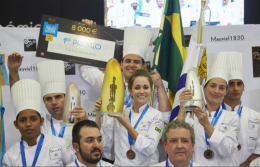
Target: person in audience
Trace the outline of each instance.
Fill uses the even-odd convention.
[[[168,155],[168,159],[167,160],[162,162],[155,165],[153,166],[180,166],[185,167],[191,166],[189,167],[196,166],[201,166],[192,162],[192,153],[194,152],[195,138],[194,129],[187,123],[178,119],[171,122],[165,127],[162,137],[164,141],[164,148]]]
[[[153,11],[150,16],[151,20],[152,28],[159,28],[161,23],[161,18],[163,13],[163,9],[164,1],[162,0],[156,0],[157,5],[155,5],[157,6],[153,8]]]
[[[190,124],[195,130],[195,145],[194,149],[195,151],[194,162],[202,165],[209,166],[239,166],[238,158],[236,155],[238,151],[237,148],[238,143],[237,139],[239,132],[240,127],[239,118],[237,113],[228,111],[222,108],[221,103],[228,90],[228,58],[229,53],[225,52],[219,52],[215,57],[206,81],[204,87],[206,105],[204,109],[198,106],[192,111],[194,114],[194,119],[190,118],[190,113],[186,114],[186,112],[181,110],[179,111],[177,119],[182,120]],[[179,97],[180,100],[187,100],[192,99],[193,95],[192,91],[188,89],[184,89],[181,93]],[[183,108],[183,103],[181,103],[181,108]]]
[[[61,126],[60,122],[61,123],[63,119],[63,115],[65,96],[66,90],[65,75],[64,66],[64,62],[59,60],[47,60],[49,61],[44,61],[37,64],[37,67],[41,86],[43,101],[48,112],[48,114],[42,112],[41,115],[45,120],[43,125],[41,128],[43,134],[49,134],[63,138],[64,138],[69,142],[67,143],[72,143],[71,135],[72,127]],[[10,89],[13,84],[19,81],[19,75],[18,70],[22,64],[23,56],[16,52],[14,52],[8,56],[8,65],[9,73]],[[77,105],[69,114],[74,115],[73,119],[84,120],[88,119],[86,113],[85,109]]]
[[[260,114],[257,112],[243,105],[241,99],[244,89],[243,62],[242,53],[236,52],[230,52],[229,59],[229,86],[228,91],[223,100],[222,105],[223,108],[229,111],[236,112],[240,119],[240,130],[238,140],[239,143],[238,148],[238,157],[240,166],[260,166],[260,162],[258,158],[260,155],[260,138],[259,140],[260,132]]]
[[[84,166],[113,166],[109,163],[101,160],[103,151],[102,137],[98,127],[96,123],[94,121],[88,120],[82,120],[84,121],[77,122],[73,127],[72,133],[73,147],[75,151],[76,149],[77,155],[77,159],[73,162],[67,165],[68,166],[77,166],[75,167]]]
[[[111,117],[101,126],[101,117],[99,116],[96,117],[96,121],[101,129],[100,131],[102,135],[104,148],[110,145],[110,141],[114,139],[115,161],[114,166],[145,166],[158,163],[159,157],[157,146],[162,134],[164,125],[163,117],[161,112],[151,107],[149,107],[148,102],[150,98],[152,91],[152,80],[148,73],[147,69],[143,67],[144,68],[137,68],[134,72],[129,79],[128,86],[129,91],[133,99],[132,105],[123,111],[123,115],[117,114],[107,114]],[[95,104],[95,110],[99,111],[102,103],[101,99],[98,99]]]
[[[237,20],[236,15],[236,10],[233,5],[228,1],[230,0],[222,0],[222,4],[218,11],[219,13],[220,25],[232,25],[236,24]]]
[[[13,145],[4,155],[2,162],[2,166],[64,166],[75,160],[75,156],[72,151],[67,145],[66,140],[59,138],[55,136],[41,133],[40,127],[44,124],[44,118],[41,117],[41,91],[40,84],[34,80],[28,79],[24,79],[14,83],[11,89],[11,92],[15,109],[16,119],[14,122],[15,127],[20,131],[21,135],[21,140]]]

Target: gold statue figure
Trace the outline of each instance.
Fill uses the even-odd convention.
[[[115,108],[114,104],[113,103],[115,102],[115,98],[117,86],[115,83],[116,77],[113,77],[113,84],[110,85],[110,94],[109,103],[107,107],[107,110],[110,112],[114,112]]]

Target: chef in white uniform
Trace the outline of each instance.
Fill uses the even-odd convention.
[[[148,73],[147,68],[141,67],[143,68],[137,68],[130,78],[129,80],[128,87],[130,93],[134,100],[131,106],[123,110],[123,115],[115,114],[109,114],[110,118],[103,124],[100,131],[102,135],[104,148],[110,145],[110,141],[114,140],[115,159],[114,166],[147,166],[153,164],[159,163],[159,153],[157,149],[157,146],[162,134],[164,126],[163,117],[161,112],[151,107],[147,104],[149,100],[150,96],[152,92],[152,80]],[[101,99],[97,99],[95,106],[95,110],[99,111],[102,103]],[[97,121],[98,117],[96,117],[96,123],[101,121]]]
[[[240,9],[235,9],[233,5],[233,4],[230,3],[229,0],[222,0],[222,4],[220,8],[218,8],[219,13],[220,25],[233,25],[237,23],[236,13],[237,12],[235,11]]]
[[[230,52],[229,59],[229,89],[222,103],[222,107],[227,110],[236,112],[239,116],[240,120],[240,129],[238,141],[239,143],[238,150],[238,154],[239,162],[240,166],[248,166],[252,164],[250,163],[257,165],[255,166],[260,166],[260,161],[257,159],[260,155],[260,113],[257,112],[243,105],[241,99],[244,89],[243,65],[242,53],[236,52]]]
[[[161,18],[163,13],[163,9],[164,1],[162,0],[156,0],[156,4],[152,11],[150,16],[151,20],[152,28],[159,28],[161,23]]]
[[[16,121],[14,121],[14,125],[20,131],[21,135],[21,141],[14,144],[5,154],[2,162],[2,166],[64,166],[75,160],[75,156],[71,150],[71,149],[67,147],[66,140],[54,136],[41,133],[40,127],[42,126],[45,120],[41,116],[41,91],[40,84],[33,80],[29,79],[25,79],[19,81],[15,83],[11,89],[12,96],[16,115]]]
[[[41,128],[43,133],[50,134],[63,138],[63,137],[67,140],[69,144],[72,143],[71,132],[73,127],[61,127],[60,124],[63,118],[63,111],[66,89],[65,79],[64,62],[57,60],[47,60],[49,61],[44,61],[37,64],[43,98],[44,103],[48,113],[42,113],[42,116],[45,120],[43,125]],[[19,81],[19,75],[18,70],[22,63],[23,57],[20,53],[14,52],[8,56],[8,65],[9,73],[10,89],[13,84]],[[76,106],[71,113],[74,117],[80,119],[78,120],[83,120],[87,119],[86,111],[82,107]]]
[[[73,166],[77,167],[82,166],[111,166],[113,165],[109,163],[102,160],[101,159],[103,151],[102,137],[99,128],[95,122],[93,121],[88,120],[85,120],[78,122],[74,125],[72,133],[73,139],[73,148],[76,150],[77,154],[77,159],[73,162],[66,166]]]
[[[238,137],[240,124],[238,115],[234,112],[228,111],[222,108],[221,103],[228,90],[228,61],[227,56],[230,54],[225,52],[219,52],[215,57],[210,69],[206,82],[204,86],[204,90],[206,99],[206,106],[205,110],[197,106],[197,109],[193,110],[194,114],[194,120],[190,117],[190,113],[184,114],[187,112],[180,110],[177,119],[183,120],[188,123],[194,128],[195,132],[195,152],[193,160],[194,162],[204,166],[239,166],[238,158],[236,155],[238,151],[237,147],[238,143],[237,138]],[[180,95],[178,99],[182,100],[192,99],[192,92],[186,88]]]
[[[145,28],[136,26],[130,27],[125,29],[124,36],[123,57],[123,61],[121,62],[121,66],[123,73],[125,85],[125,99],[124,108],[130,107],[133,102],[133,100],[127,88],[128,84],[128,80],[133,73],[136,68],[141,67],[145,67],[146,65],[144,61],[146,60],[146,53],[151,37],[151,32]],[[153,107],[157,109],[162,112],[167,112],[171,111],[171,106],[159,73],[155,69],[152,73],[151,77],[156,88],[155,91],[153,103]],[[104,73],[96,68],[88,66],[79,66],[82,73],[82,76],[87,83],[101,91],[102,87],[104,77]],[[113,150],[110,154],[107,150],[103,152],[103,157],[112,160],[114,159]],[[88,20],[84,20],[85,26],[92,26],[93,21]],[[103,123],[108,119],[108,115],[103,115]],[[115,142],[111,141],[111,146]]]
[[[71,145],[72,141],[72,135],[71,137],[72,130],[72,126],[61,126],[63,118],[63,110],[66,90],[65,75],[64,66],[64,62],[59,60],[47,60],[49,61],[44,61],[37,64],[38,71],[41,87],[43,99],[45,106],[49,113],[42,113],[42,117],[45,119],[44,123],[42,127],[42,132],[46,134],[50,134],[66,139]],[[79,120],[84,120],[88,119],[85,111],[81,106],[76,106],[71,113],[72,115],[76,115],[72,118],[79,118]]]
[[[181,166],[183,167],[188,166],[192,167],[193,166],[202,166],[193,162],[191,158],[192,158],[192,153],[194,152],[195,138],[194,129],[187,123],[183,121],[181,121],[177,119],[171,122],[165,127],[162,138],[163,138],[164,142],[164,148],[168,155],[168,159],[167,160],[162,162],[155,165],[153,166],[163,166],[167,167],[172,166]]]

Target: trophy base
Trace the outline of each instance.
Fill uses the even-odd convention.
[[[74,123],[67,123],[61,122],[60,125],[61,127],[64,126],[68,127],[73,126],[76,124]]]
[[[92,111],[96,113],[107,114],[116,114],[123,115],[123,113],[116,112],[102,111],[98,111],[94,110]]]
[[[180,109],[183,111],[192,111],[192,110],[197,108],[198,105],[199,107],[203,108],[202,105],[203,107],[203,103],[201,99],[191,99],[189,100],[181,100],[177,101],[180,103]]]

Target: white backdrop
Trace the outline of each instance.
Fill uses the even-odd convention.
[[[260,78],[253,78],[252,63],[252,46],[260,46],[260,36],[258,35],[260,31],[260,25],[244,25],[242,26],[230,26],[206,27],[204,32],[205,34],[208,59],[207,57],[208,65],[208,72],[216,53],[220,51],[238,51],[243,53],[245,82],[245,90],[242,98],[243,104],[259,112],[260,86]],[[39,81],[39,78],[37,73],[36,64],[41,61],[47,60],[47,59],[35,57],[39,33],[39,28],[0,28],[0,52],[5,55],[5,59],[7,62],[7,55],[8,55],[14,52],[18,52],[24,56],[23,62],[19,72],[20,79],[30,78]],[[70,69],[68,72],[76,73],[71,75],[66,75],[66,82],[67,86],[71,82],[75,82],[78,86],[81,92],[82,107],[85,109],[88,114],[89,119],[94,120],[95,116],[92,112],[96,100],[100,95],[101,92],[87,84],[82,78],[77,63],[74,67],[72,64],[68,64],[66,69]],[[15,117],[9,86],[3,86],[3,102],[6,109],[5,115],[6,149],[10,148],[15,142],[20,140],[20,133],[15,128],[13,124]],[[148,48],[147,58],[146,61],[151,61],[152,64],[154,53],[152,53],[153,45]],[[159,29],[150,29],[152,32],[152,41],[157,37]],[[184,35],[191,35],[192,29],[191,27],[187,28],[184,28]],[[234,39],[234,35],[244,36],[244,40],[232,40],[230,36]],[[210,38],[216,38],[227,38],[230,40],[214,41]],[[42,104],[42,112],[47,112],[43,103]],[[165,87],[167,88],[167,82],[164,82]],[[33,43],[35,39],[37,43]]]

